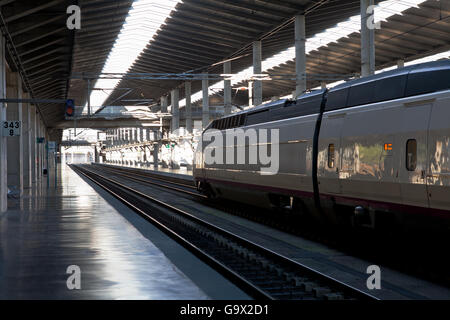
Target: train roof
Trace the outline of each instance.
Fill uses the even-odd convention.
[[[420,64],[397,69],[362,78],[349,81],[330,89],[317,90],[303,95],[295,100],[287,99],[282,99],[264,104],[256,107],[238,112],[213,121],[207,128],[225,129],[284,119],[319,113],[322,103],[326,102],[324,111],[329,111],[367,104],[396,99],[450,89],[450,60],[445,60]],[[326,100],[322,99],[326,93]]]
[[[450,89],[450,60],[446,59],[441,61],[431,62],[419,64],[397,69],[366,77],[359,79],[349,81],[330,89],[327,95],[326,111],[367,104],[396,99]]]

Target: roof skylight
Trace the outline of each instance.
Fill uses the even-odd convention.
[[[331,28],[330,28],[307,39],[306,44],[306,54],[325,46],[342,38],[346,37],[355,32],[360,32],[360,26],[361,24],[360,15],[355,15]],[[386,0],[378,4],[374,11],[375,17],[375,22],[384,21],[390,17],[399,14],[408,9],[416,7],[426,0]],[[266,72],[274,67],[295,59],[295,47],[293,46],[262,61],[262,72]],[[250,67],[238,73],[231,82],[232,86],[249,78],[253,73],[253,66]],[[224,81],[213,84],[209,88],[209,95],[213,94],[224,88]],[[202,90],[191,95],[191,99],[192,103],[202,100]],[[185,98],[179,102],[180,107],[185,105]]]
[[[176,0],[134,0],[132,6],[105,64],[101,73],[126,73],[142,52],[163,24],[165,20],[175,8],[180,1]],[[100,90],[94,90],[90,96],[90,101],[92,106],[101,106],[110,94]],[[95,83],[95,88],[114,88],[121,80],[101,79]]]

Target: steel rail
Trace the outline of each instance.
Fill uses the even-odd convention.
[[[149,184],[179,192],[187,194],[206,199],[207,196],[197,193],[175,187],[168,185],[161,184],[156,182],[146,180],[146,179],[135,177],[139,173],[127,172],[122,169],[118,169],[110,167],[102,167],[102,169],[107,169],[104,171],[109,171],[127,178],[133,180],[147,184]],[[174,184],[186,187],[195,189],[194,186],[187,185],[166,180],[152,177],[153,176],[147,176],[151,179],[162,181],[169,184]]]
[[[149,172],[145,172],[145,170],[142,170],[142,172],[137,172],[137,168],[129,167],[121,167],[110,165],[104,165],[92,164],[92,165],[105,168],[122,171],[124,172],[127,171],[137,175],[142,174],[153,179],[165,182],[169,182],[169,183],[194,189],[196,189],[196,187],[192,184],[176,182],[166,179],[162,176],[160,177],[156,177],[156,175],[151,173],[149,170]],[[176,179],[178,178],[173,178]]]
[[[91,174],[95,175],[99,178],[110,182],[123,188],[123,186],[118,183],[85,169],[81,169],[75,166],[70,166],[78,172],[101,187],[137,212],[142,216],[151,222],[161,230],[173,238],[179,243],[189,250],[202,260],[226,277],[252,297],[252,298],[268,300],[273,300],[272,297],[245,279],[225,265],[180,235],[176,232],[169,228],[146,212],[141,209],[118,193],[112,189],[83,171],[87,171]],[[126,190],[136,193],[145,198],[149,198],[142,194],[131,189],[127,188]],[[171,208],[173,211],[178,210],[175,208]]]

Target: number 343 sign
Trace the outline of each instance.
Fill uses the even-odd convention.
[[[3,121],[2,126],[2,136],[20,136],[21,130],[21,121]]]

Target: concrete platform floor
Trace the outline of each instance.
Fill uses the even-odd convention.
[[[210,299],[245,299],[249,297],[194,256],[120,202],[98,187],[88,183],[66,166],[60,169],[56,187],[47,187],[45,182],[28,191],[21,199],[9,199],[9,211],[0,215],[0,299]],[[67,281],[71,275],[66,272],[70,265],[77,265],[81,271],[81,290],[68,290]]]

